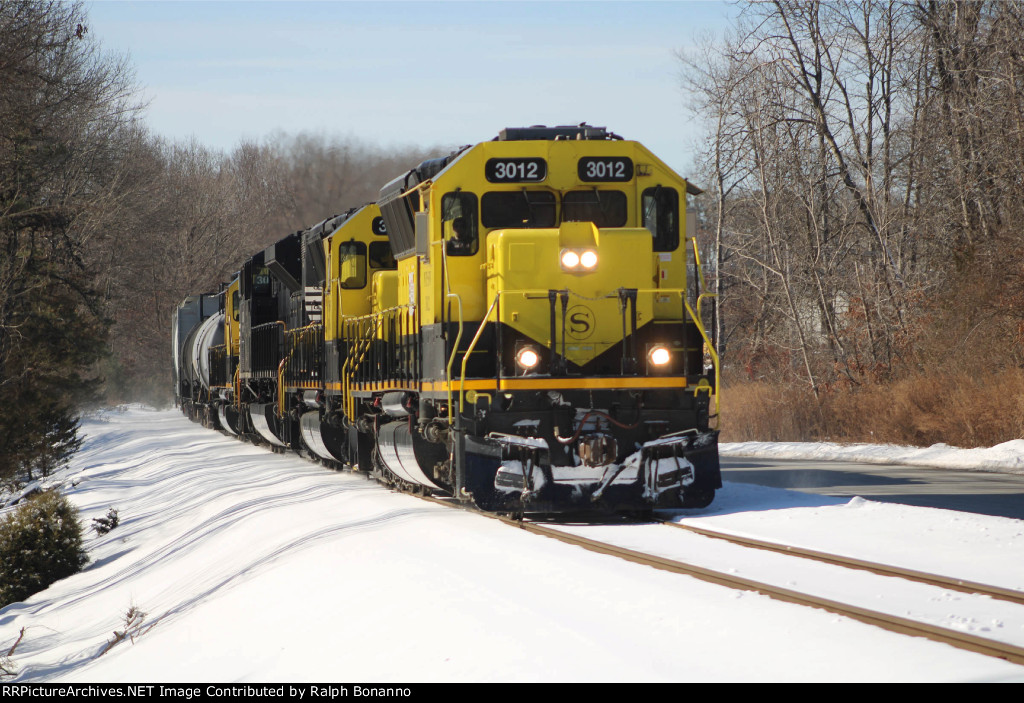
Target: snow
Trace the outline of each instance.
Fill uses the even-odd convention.
[[[25,633],[12,658],[20,682],[594,681],[1024,681],[1024,667],[917,638],[897,635],[841,617],[621,561],[510,528],[494,520],[390,492],[358,474],[332,472],[293,455],[275,454],[192,424],[176,412],[133,407],[124,413],[104,413],[83,423],[86,440],[68,468],[53,478],[80,509],[85,526],[116,507],[121,525],[105,535],[88,534],[89,566],[25,601],[0,609],[0,652]],[[727,483],[710,509],[678,511],[675,520],[1024,590],[1024,521]],[[1024,618],[1003,604],[962,605],[971,596],[880,585],[878,579],[809,564],[796,569],[790,557],[736,551],[723,543],[657,525],[563,525],[666,554],[707,560],[755,579],[809,585],[835,597],[844,595],[988,636],[1024,643]],[[104,653],[132,606],[147,614],[141,625]]]
[[[701,511],[686,511],[684,522],[723,532],[760,539],[1023,591],[1024,585],[1024,521],[976,514],[871,501],[858,497],[850,499],[816,495],[739,483],[727,483],[728,490],[720,490],[711,506]]]
[[[991,471],[1015,474],[1024,474],[1024,439],[1016,439],[988,448],[963,449],[940,443],[924,448],[891,445],[781,442],[748,442],[724,443],[720,445],[720,453],[724,456],[738,456],[780,459],[807,459],[882,464],[900,464],[972,471]]]

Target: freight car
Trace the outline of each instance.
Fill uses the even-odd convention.
[[[194,419],[248,439],[310,454],[333,466],[357,467],[402,490],[441,492],[488,510],[518,513],[592,510],[631,511],[708,505],[721,485],[717,446],[719,368],[715,348],[702,323],[699,249],[686,236],[686,196],[700,193],[640,144],[586,124],[572,127],[508,128],[490,140],[423,163],[382,186],[378,200],[290,235],[250,258],[217,296],[193,296],[182,303],[175,318],[175,374],[179,404]]]

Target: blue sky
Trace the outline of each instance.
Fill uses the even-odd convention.
[[[242,138],[262,138],[275,131],[316,131],[353,137],[383,145],[461,145],[489,139],[506,126],[588,123],[605,126],[626,138],[642,141],[684,176],[689,169],[696,129],[689,123],[675,50],[690,48],[703,33],[721,33],[738,8],[719,2],[124,2],[88,2],[91,30],[109,52],[128,53],[150,103],[147,121],[154,132],[172,138],[194,137],[208,146],[230,149]]]

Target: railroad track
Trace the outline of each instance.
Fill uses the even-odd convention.
[[[592,539],[540,523],[481,511],[476,508],[422,493],[398,490],[403,493],[450,508],[474,512],[522,530],[584,548],[590,551],[739,590],[755,592],[783,602],[821,609],[899,634],[921,637],[965,650],[1002,659],[1015,664],[1024,665],[1024,647],[849,604],[721,571],[663,557]],[[969,594],[986,596],[1024,606],[1024,593],[985,584],[907,569],[788,545],[728,534],[704,528],[655,519],[660,524],[710,538],[722,540],[744,547],[770,551],[845,568],[867,571],[881,575]]]
[[[537,523],[499,518],[503,521],[524,530],[628,561],[675,573],[687,575],[708,582],[746,591],[753,591],[784,602],[818,608],[896,633],[922,637],[966,650],[1002,659],[1020,665],[1024,665],[1024,647],[865,608],[762,582],[732,574],[654,555],[595,540]],[[869,570],[932,585],[955,583],[958,591],[966,591],[964,585],[971,582],[948,579],[944,577],[852,560],[847,564],[844,557],[805,550],[799,554],[788,552],[784,546],[774,545],[775,550],[801,557],[852,568]],[[978,584],[980,590],[967,590],[966,592],[990,595],[995,592],[1002,594],[1004,590]],[[1004,599],[1022,602],[1018,593],[1017,597]]]
[[[939,575],[832,554],[804,548],[739,536],[699,527],[661,520],[661,524],[710,538],[723,540],[738,545],[809,559],[820,562],[897,578],[974,595],[980,595],[1017,604],[1024,605],[1024,592],[956,578]]]
[[[755,592],[783,602],[821,609],[896,633],[924,638],[965,650],[1002,659],[1015,664],[1024,665],[1024,647],[987,638],[964,632],[874,610],[759,581],[718,570],[671,559],[593,539],[541,523],[471,510],[519,529],[602,554],[739,590]],[[663,524],[715,539],[721,539],[746,547],[773,551],[792,556],[847,568],[870,571],[877,574],[966,593],[988,596],[1024,605],[1024,593],[982,584],[857,559],[722,533],[707,529],[661,521]],[[427,496],[419,497],[453,508],[463,507],[450,501]]]

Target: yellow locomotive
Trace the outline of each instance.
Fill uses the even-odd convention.
[[[699,277],[699,259],[686,238],[686,195],[699,192],[639,143],[623,140],[600,127],[506,128],[496,138],[423,163],[384,186],[377,202],[290,236],[250,260],[224,294],[224,344],[210,353],[225,371],[205,396],[217,409],[204,411],[232,431],[314,453],[322,459],[371,470],[383,482],[407,489],[443,491],[488,510],[538,512],[597,509],[623,511],[707,505],[721,484],[717,448],[717,356],[702,324],[700,287],[688,294],[688,261]],[[240,337],[237,368],[231,376],[232,341]]]

